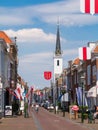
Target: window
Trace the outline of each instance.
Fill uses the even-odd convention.
[[[59,66],[59,60],[57,60],[57,66]]]

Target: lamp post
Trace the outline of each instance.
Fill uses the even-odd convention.
[[[66,108],[65,104],[66,106],[65,101],[65,96],[64,96],[66,92],[65,87],[63,85],[61,88],[62,98],[63,96],[62,104],[63,102],[62,106],[63,104],[62,108],[63,106],[62,112],[63,110],[63,117],[65,117],[65,112]]]
[[[81,82],[82,80],[81,86],[82,84],[81,88],[82,86],[82,106],[81,110],[82,108],[81,115],[81,121],[83,124],[84,120],[84,107],[83,109],[84,104],[84,100],[83,96],[84,92],[83,90],[84,86],[84,78],[86,77],[82,76],[81,77]]]
[[[1,79],[2,80],[0,75],[0,118],[2,118],[2,103],[3,101],[2,96],[3,98],[2,94],[3,86],[2,87],[2,83]]]
[[[81,120],[82,124],[84,121],[84,116],[83,118],[84,113],[83,106],[83,81],[82,84],[82,107]]]

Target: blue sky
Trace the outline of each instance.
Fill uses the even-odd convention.
[[[6,32],[8,36],[13,37],[17,36],[18,54],[19,61],[19,65],[18,72],[22,77],[28,84],[30,86],[34,86],[37,88],[42,88],[48,86],[50,86],[50,81],[45,80],[43,74],[46,70],[53,71],[53,55],[55,50],[56,40],[57,22],[59,18],[60,29],[61,43],[61,48],[63,52],[64,68],[67,67],[69,59],[70,60],[74,60],[77,56],[78,58],[78,48],[80,47],[87,46],[88,41],[89,42],[94,42],[98,41],[98,15],[82,14],[80,11],[80,1],[78,0],[12,0],[0,0],[0,29]]]
[[[50,3],[59,1],[61,0],[8,0],[10,1],[6,0],[0,0],[0,5],[3,6],[10,6],[8,7],[15,6],[22,6],[33,5],[40,4],[49,3],[52,2]]]

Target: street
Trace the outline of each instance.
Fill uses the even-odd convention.
[[[63,117],[56,115],[55,114],[48,111],[47,110],[40,107],[39,113],[36,113],[33,109],[33,116],[35,123],[36,121],[37,129],[40,130],[73,130],[71,129],[78,130],[76,129],[81,130],[88,130],[88,128],[80,123],[78,124],[74,122],[74,124],[71,120],[67,119],[66,119]]]
[[[5,117],[0,120],[0,130],[14,130],[12,129],[17,130],[73,130],[71,129],[78,130],[76,129],[81,130],[97,130],[98,128],[98,118],[95,123],[96,124],[91,123],[93,124],[88,124],[86,119],[86,122],[85,120],[83,124],[81,123],[81,119],[75,120],[70,120],[69,117],[69,113],[66,113],[64,118],[62,115],[62,112],[60,116],[60,114],[54,114],[54,112],[50,112],[45,109],[41,107],[40,108],[40,109],[38,113],[37,114],[35,110],[31,111],[30,112],[30,116],[28,118],[24,118],[24,115],[8,117]]]

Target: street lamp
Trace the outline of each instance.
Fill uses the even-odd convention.
[[[84,117],[83,116],[84,112],[83,107],[83,81],[82,84],[82,107],[81,120],[82,124],[84,121]]]
[[[65,117],[65,108],[66,110],[65,105],[65,96],[64,96],[66,92],[65,87],[62,87],[61,94],[62,92],[63,100],[63,117]]]
[[[83,105],[84,107],[84,103],[83,99],[84,101],[83,94],[84,90],[83,92],[84,85],[84,81],[85,77],[83,76],[81,76],[81,80],[82,82],[81,83],[82,87],[81,85],[82,89],[82,106],[81,110],[82,108],[81,115],[81,121],[83,124],[84,120],[84,110]]]

